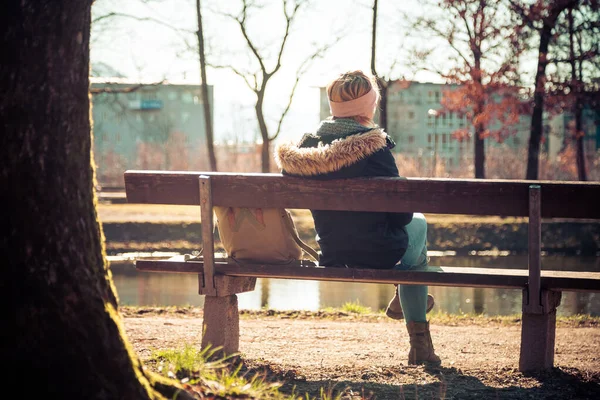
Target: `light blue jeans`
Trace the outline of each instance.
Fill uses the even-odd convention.
[[[408,247],[400,263],[394,268],[398,270],[415,270],[424,268],[428,266],[427,247],[427,222],[423,214],[414,212],[412,221],[406,227],[408,238]],[[426,317],[428,286],[422,285],[398,285],[398,292],[406,323],[413,321],[418,322],[427,322]]]

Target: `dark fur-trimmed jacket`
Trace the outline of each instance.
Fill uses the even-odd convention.
[[[313,179],[339,179],[361,177],[386,176],[394,177],[399,175],[391,149],[396,145],[381,128],[366,128],[350,119],[323,121],[316,134],[305,134],[298,144],[286,143],[276,146],[275,157],[282,174]],[[412,219],[412,213],[359,212],[311,210],[314,221],[321,253],[319,264],[326,266],[341,266],[390,269],[400,261],[408,246],[408,239],[405,227]]]

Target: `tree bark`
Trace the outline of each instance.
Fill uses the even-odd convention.
[[[196,9],[197,13],[198,29],[197,33],[199,49],[199,57],[201,76],[201,91],[203,106],[207,145],[207,150],[209,158],[210,171],[217,171],[217,162],[214,149],[214,139],[212,119],[211,111],[208,93],[208,87],[206,73],[206,67],[204,41],[201,8],[201,0],[196,0]]]
[[[4,129],[0,139],[0,184],[3,202],[2,225],[9,231],[0,237],[3,277],[0,282],[6,321],[3,327],[7,333],[2,341],[2,355],[10,367],[7,382],[29,381],[28,386],[19,388],[30,398],[89,399],[140,399],[161,398],[151,386],[156,383],[141,366],[125,336],[117,307],[118,301],[104,253],[101,226],[95,209],[94,172],[91,161],[91,139],[89,85],[89,42],[92,0],[58,0],[51,2],[35,0],[6,0],[0,6],[0,22],[3,27],[0,57],[5,61],[0,71],[0,122]],[[165,392],[174,394],[175,386]]]

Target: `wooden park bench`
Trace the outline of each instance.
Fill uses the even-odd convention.
[[[541,227],[543,218],[600,219],[600,183],[534,181],[401,178],[367,178],[325,181],[295,178],[274,174],[147,171],[125,171],[126,196],[129,203],[192,205],[200,205],[203,257],[190,259],[176,258],[165,260],[138,260],[135,267],[141,271],[191,273],[199,275],[199,294],[205,295],[202,346],[220,347],[228,355],[239,351],[239,319],[236,293],[254,290],[256,278],[267,278],[349,282],[419,284],[438,286],[522,289],[522,327],[519,370],[528,371],[552,368],[554,360],[556,309],[560,303],[562,291],[585,291],[600,292],[600,273],[541,270]],[[324,268],[307,261],[292,265],[239,264],[229,258],[215,258],[213,206],[394,212],[413,212],[449,214],[528,217],[528,265],[520,269],[431,267],[426,271]]]

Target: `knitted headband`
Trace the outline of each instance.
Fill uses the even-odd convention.
[[[343,118],[343,117],[360,116],[368,116],[375,108],[377,100],[377,93],[372,87],[371,90],[361,97],[348,101],[336,102],[329,99],[330,111],[333,116]]]

